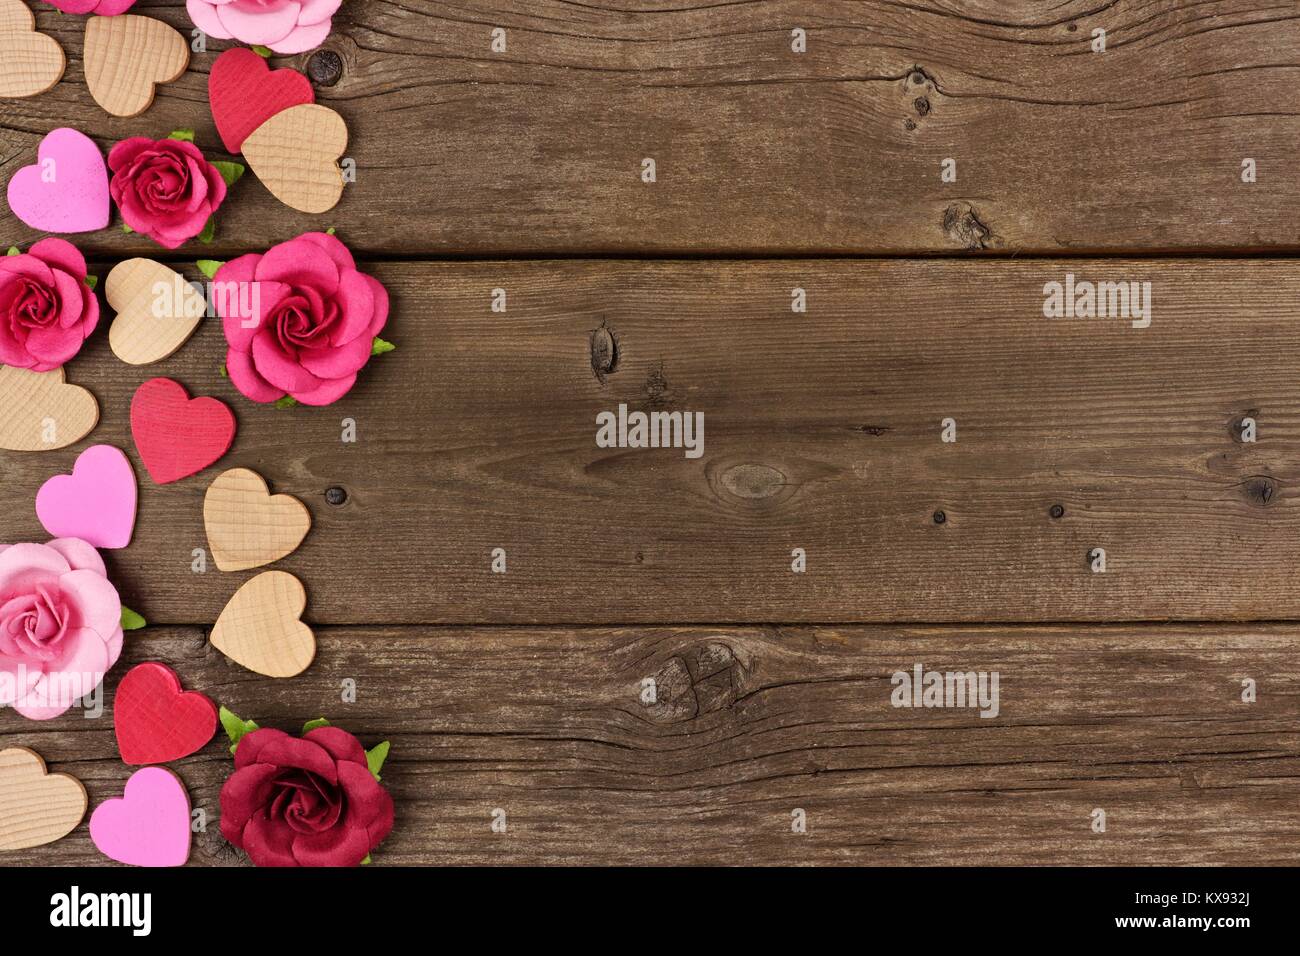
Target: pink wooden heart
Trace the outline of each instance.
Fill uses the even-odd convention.
[[[83,539],[95,547],[110,549],[124,548],[130,543],[136,518],[138,489],[133,470],[123,451],[111,445],[94,445],[85,450],[76,461],[71,475],[56,475],[44,483],[38,492],[35,503],[36,513],[43,527],[54,537],[74,537]]]
[[[49,133],[39,145],[37,164],[19,169],[10,179],[7,192],[9,206],[18,218],[32,228],[54,233],[78,233],[98,230],[108,226],[110,214],[110,198],[108,177],[104,159],[97,145],[82,133],[68,128],[58,128]]]
[[[180,779],[162,767],[146,767],[135,772],[127,781],[122,798],[111,798],[98,806],[92,815],[89,826],[91,839],[99,850],[113,860],[137,866],[160,867],[181,866],[188,860],[191,840],[189,797]]]

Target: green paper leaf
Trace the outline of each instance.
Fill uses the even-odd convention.
[[[278,409],[287,409],[295,406],[299,403],[293,396],[287,395],[274,402],[274,406]]]
[[[168,139],[190,142],[194,141],[195,135],[194,130],[188,129],[180,129],[172,131],[168,136]]]
[[[269,59],[273,55],[273,51],[267,47],[262,45],[254,45],[251,50],[261,57]]]
[[[85,282],[89,289],[93,291],[97,288],[98,282],[98,276],[92,275],[87,275]]]
[[[229,375],[227,367],[225,363],[220,366],[219,373],[223,378],[229,378]]]
[[[360,865],[370,865],[372,862],[372,858],[370,854],[366,854],[368,855],[361,861]]]
[[[320,727],[329,726],[330,722],[325,717],[319,717],[304,724],[302,731],[304,735],[311,731]]]
[[[388,755],[390,747],[390,741],[384,741],[377,745],[366,753],[368,768],[377,781],[381,780],[379,772],[383,765]]]
[[[121,606],[121,625],[124,630],[134,630],[144,628],[147,623],[143,616],[125,606]]]
[[[216,273],[225,263],[222,261],[206,259],[201,259],[196,262],[197,269],[208,279],[213,279]]]
[[[333,236],[337,233],[335,227],[329,227],[326,231],[327,235]]]
[[[121,228],[124,233],[129,234],[134,233],[134,230],[127,224],[123,223]]]
[[[15,256],[20,254],[20,250],[15,246],[10,246],[7,252],[7,256]]]
[[[243,176],[246,171],[246,167],[242,164],[233,162],[219,161],[213,161],[209,164],[217,169],[221,175],[227,186],[232,186]]]
[[[251,720],[245,721],[222,705],[219,709],[219,718],[231,742],[230,750],[233,755],[242,737],[258,729],[258,725]]]
[[[206,223],[204,228],[197,238],[201,242],[206,244],[211,242],[215,234],[215,218],[210,216]]]
[[[397,346],[378,337],[373,340],[371,356],[377,356],[396,350]]]

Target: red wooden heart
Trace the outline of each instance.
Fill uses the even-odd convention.
[[[270,118],[293,106],[314,103],[314,91],[308,79],[301,73],[287,68],[271,71],[264,58],[247,48],[239,47],[225,51],[214,61],[209,78],[209,96],[212,115],[223,143],[230,153],[239,153],[246,138]]]
[[[114,707],[115,730],[122,759],[128,765],[161,764],[187,756],[201,749],[215,735],[218,719],[217,709],[209,698],[195,691],[182,692],[179,677],[168,666],[155,662],[147,662],[134,667],[121,680],[116,693]]]
[[[190,399],[181,384],[166,378],[156,378],[142,384],[133,396],[130,413],[132,434],[146,469],[155,483],[164,484],[193,475],[217,461],[230,449],[236,429],[234,416],[228,406],[215,398],[205,397]]]

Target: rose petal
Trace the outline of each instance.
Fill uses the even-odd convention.
[[[223,785],[220,793],[221,823],[222,834],[233,844],[242,848],[240,837],[249,819],[263,808],[270,791],[271,782],[279,772],[279,768],[270,764],[255,764],[236,769]],[[240,749],[245,741],[249,739],[250,735],[241,740]]]
[[[115,629],[121,626],[121,602],[117,591],[107,578],[91,570],[74,570],[60,576],[59,585],[65,598],[72,602],[77,612],[77,618],[75,622],[86,628],[90,628],[104,639],[111,635]]]
[[[331,404],[340,399],[350,391],[354,385],[357,376],[353,374],[337,379],[323,380],[318,387],[309,391],[295,391],[291,393],[299,403],[312,406],[323,406]]]
[[[234,0],[234,2],[223,5],[216,11],[223,27],[242,42],[252,45],[269,45],[286,37],[296,26],[301,6],[296,2],[284,2],[276,6],[269,6],[257,0]]]
[[[38,583],[48,583],[71,571],[69,563],[58,551],[40,544],[30,543],[20,543],[7,548],[0,556],[0,601],[6,600],[14,595],[32,591]]]
[[[366,831],[344,826],[336,826],[330,830],[314,834],[297,834],[293,840],[293,856],[300,866],[325,867],[358,866],[370,851],[369,839]]]
[[[29,248],[29,254],[36,256],[55,268],[66,272],[79,281],[84,281],[87,275],[87,266],[84,257],[76,247],[65,240],[50,236],[35,243]]]
[[[296,832],[278,821],[271,821],[262,812],[251,818],[243,829],[242,846],[256,866],[281,867],[299,866],[292,849]]]
[[[80,538],[67,537],[53,539],[46,544],[47,547],[56,551],[65,558],[71,570],[90,570],[107,579],[107,571],[101,555],[96,548]]]
[[[242,394],[254,402],[268,403],[277,401],[285,396],[285,391],[272,386],[259,374],[253,364],[250,353],[237,351],[233,348],[228,350],[226,362],[228,375],[231,381]]]
[[[294,241],[303,242],[308,242],[318,246],[328,254],[338,267],[340,272],[356,268],[354,257],[345,245],[333,235],[321,232],[309,232],[301,235]]]
[[[385,815],[391,821],[393,813],[393,802],[390,794],[375,779],[366,767],[360,767],[353,763],[340,763],[338,768],[340,785],[346,796],[347,816],[345,822],[350,826],[369,829],[372,825],[381,824]]]
[[[303,737],[321,746],[337,761],[352,762],[368,769],[368,764],[365,750],[355,736],[339,728],[331,726],[321,726],[310,731]]]
[[[251,352],[254,363],[259,373],[271,384],[292,393],[299,391],[310,391],[319,387],[321,383],[320,379],[304,369],[294,361],[284,354],[270,330],[263,328],[253,340]]]
[[[339,280],[339,269],[329,254],[316,243],[292,240],[273,247],[266,253],[257,269],[257,279],[280,281],[294,286],[311,285],[323,292],[332,293],[337,289]]]
[[[275,740],[290,736],[280,730],[268,728],[260,728],[243,736],[236,748],[234,759],[236,768],[239,769],[256,763],[261,750]]]
[[[313,772],[332,783],[337,783],[337,774],[335,762],[321,746],[305,739],[283,735],[278,737],[271,738],[258,750],[256,759],[258,763],[274,764],[282,768],[293,767]]]
[[[369,362],[373,347],[373,339],[362,336],[345,345],[333,348],[303,349],[299,355],[299,361],[303,368],[321,379],[330,380],[353,376]]]
[[[299,26],[283,39],[268,44],[273,51],[282,55],[291,55],[308,51],[320,46],[330,34],[332,27],[332,23],[329,19],[317,24]]]
[[[211,37],[219,39],[233,39],[233,34],[228,31],[222,23],[218,15],[217,6],[205,0],[187,0],[186,7],[191,20],[204,33]]]
[[[298,23],[303,26],[318,24],[331,18],[341,5],[342,0],[303,0],[302,7],[298,17]]]

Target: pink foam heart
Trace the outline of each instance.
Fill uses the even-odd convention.
[[[40,523],[52,536],[81,538],[95,547],[109,549],[125,548],[130,542],[136,518],[138,490],[133,470],[123,451],[109,445],[94,445],[84,451],[76,461],[71,475],[56,475],[44,483],[36,495],[35,508]]]
[[[135,772],[128,780],[122,797],[109,799],[97,807],[91,817],[89,827],[92,841],[100,851],[113,860],[137,866],[166,867],[183,865],[188,858],[191,840],[189,797],[180,779],[162,767],[146,767]]]
[[[32,228],[53,233],[78,233],[103,229],[108,225],[110,216],[110,198],[108,177],[104,159],[97,145],[82,133],[68,128],[58,128],[49,133],[39,145],[37,164],[20,168],[10,179],[7,193],[9,206],[18,218]]]

